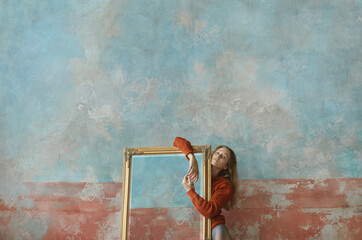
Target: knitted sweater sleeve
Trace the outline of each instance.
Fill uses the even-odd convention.
[[[187,140],[183,138],[179,137],[176,137],[174,141],[173,146],[174,146],[178,148],[182,151],[188,160],[189,160],[188,156],[187,156],[188,154],[193,152],[192,149],[191,143]]]
[[[220,214],[221,209],[231,200],[232,196],[232,186],[231,182],[227,181],[228,182],[225,181],[215,186],[215,190],[212,195],[210,201],[207,201],[200,196],[200,195],[196,193],[194,189],[190,189],[187,193],[191,201],[200,214],[207,218],[212,218],[219,214]]]

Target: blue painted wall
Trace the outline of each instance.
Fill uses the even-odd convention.
[[[132,156],[132,163],[130,183],[130,209],[160,207],[191,207],[193,206],[189,198],[185,193],[185,189],[181,183],[181,181],[186,174],[189,167],[189,165],[183,154],[177,155],[164,155]],[[199,180],[194,184],[195,188],[195,191],[202,195],[203,177],[203,173],[202,169],[203,163],[203,154],[195,154],[200,169]]]
[[[361,139],[362,5],[360,0],[306,1],[214,1],[105,1],[1,1],[0,16],[0,160],[0,192],[5,200],[10,200],[24,190],[18,183],[27,181],[120,182],[124,147],[171,146],[175,136],[187,137],[194,145],[209,144],[213,145],[226,144],[233,148],[238,156],[239,178],[245,179],[362,177]]]

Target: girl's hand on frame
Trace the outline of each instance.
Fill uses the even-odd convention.
[[[182,183],[184,187],[187,192],[191,189],[194,189],[194,186],[193,181],[192,183],[190,177],[188,174],[184,176]]]
[[[190,160],[190,164],[188,172],[188,174],[190,177],[192,182],[195,183],[196,183],[199,177],[198,163],[194,155],[195,154],[189,153],[188,156]]]

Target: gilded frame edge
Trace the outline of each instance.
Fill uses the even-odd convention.
[[[178,148],[174,147],[143,147],[141,148],[124,148],[123,174],[122,191],[121,223],[120,240],[127,240],[128,236],[128,220],[129,210],[130,188],[130,179],[132,163],[132,155],[148,155],[171,154],[183,154]],[[203,153],[203,196],[206,200],[210,200],[211,196],[211,145],[197,145],[192,147],[193,153]],[[203,240],[211,240],[211,219],[203,217]]]

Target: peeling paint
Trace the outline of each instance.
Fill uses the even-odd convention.
[[[271,197],[270,202],[271,206],[275,208],[282,209],[284,209],[289,206],[293,204],[293,201],[289,200],[288,201],[284,195],[277,194],[273,194]]]
[[[362,188],[358,188],[357,190],[351,191],[345,191],[346,196],[346,200],[350,208],[351,207],[362,207]]]
[[[256,224],[252,226],[248,226],[247,228],[246,237],[249,238],[254,239],[258,239],[259,237],[260,231],[259,227],[260,227],[259,223],[254,223]]]
[[[104,193],[103,186],[98,184],[95,184],[87,183],[81,193],[80,198],[85,201],[91,201],[97,198],[98,199],[103,199],[105,195]]]

